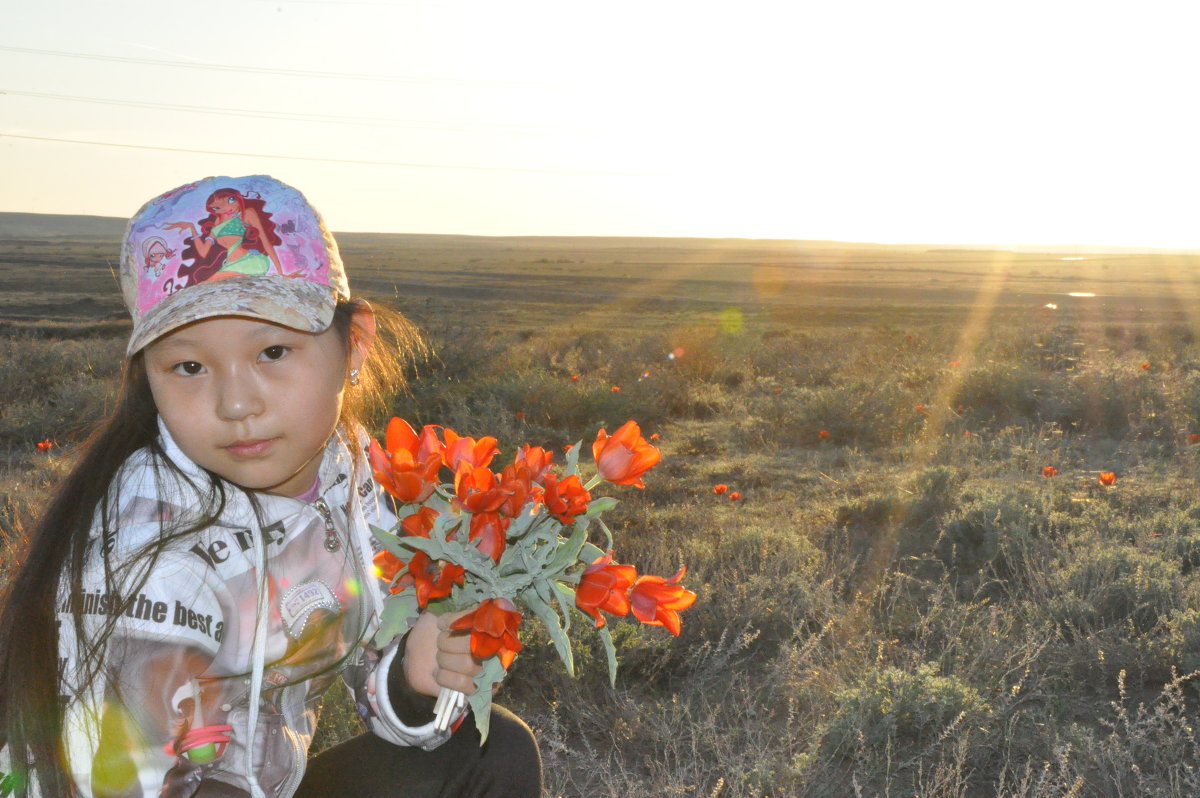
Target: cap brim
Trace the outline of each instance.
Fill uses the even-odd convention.
[[[160,301],[135,326],[127,347],[127,355],[132,355],[158,338],[178,328],[206,318],[229,316],[245,317],[279,324],[302,332],[321,333],[332,323],[337,300],[334,288],[305,280],[268,275],[263,276],[240,276],[207,281],[178,292]]]

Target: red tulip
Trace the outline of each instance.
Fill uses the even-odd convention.
[[[617,385],[613,385],[611,388],[611,392],[618,392],[622,389]]]
[[[460,463],[466,462],[475,468],[487,467],[491,462],[494,456],[500,450],[496,447],[497,439],[490,436],[485,436],[477,440],[470,437],[462,437],[449,428],[444,428],[445,448],[443,455],[443,462],[453,471],[458,472]]]
[[[828,439],[830,436],[830,432],[825,429],[821,429],[818,433],[818,438],[822,440]]]
[[[724,483],[718,483],[712,488],[712,492],[717,495],[725,494],[728,490],[728,485]]]
[[[407,563],[389,551],[385,550],[376,554],[373,559],[374,570],[377,577],[389,583],[393,582],[398,574],[407,567]]]
[[[498,562],[506,546],[506,530],[511,520],[493,512],[474,513],[470,523],[468,539],[472,541],[478,541],[477,548],[483,553]]]
[[[565,524],[572,523],[577,515],[586,512],[588,503],[591,498],[590,493],[584,488],[578,475],[572,475],[560,480],[556,474],[548,473],[545,478],[545,490],[543,500],[548,510],[560,521]]]
[[[1042,470],[1042,476],[1045,478],[1049,478],[1055,476],[1060,473],[1058,469],[1051,465],[1046,465]]]
[[[506,467],[499,476],[499,488],[508,494],[498,511],[510,518],[516,517],[529,501],[541,502],[543,494],[543,487],[534,484],[530,471],[527,467],[515,464]]]
[[[647,575],[639,577],[630,592],[631,608],[635,617],[644,624],[658,626],[665,626],[673,635],[680,634],[681,622],[677,612],[691,606],[696,599],[696,594],[678,584],[686,572],[686,567],[682,567],[679,572],[669,579],[658,576]]]
[[[1149,362],[1143,362],[1141,365],[1141,369],[1144,370],[1150,370],[1151,368],[1151,363]]]
[[[431,495],[436,485],[441,456],[435,451],[429,451],[424,436],[419,437],[403,419],[394,416],[389,423],[386,436],[386,452],[374,438],[369,445],[368,460],[376,480],[390,494],[405,503],[422,502]]]
[[[507,669],[523,646],[516,635],[522,617],[510,600],[503,598],[483,600],[475,610],[453,622],[451,630],[470,630],[471,653],[478,659],[482,660],[499,654],[501,664]]]
[[[579,379],[579,375],[572,375],[570,379],[572,380],[570,381],[578,381]]]
[[[638,424],[630,420],[617,430],[610,439],[603,427],[599,432],[593,446],[593,453],[600,475],[609,482],[622,485],[633,485],[640,489],[645,487],[641,479],[642,474],[661,460],[661,452],[650,444],[642,437]]]
[[[540,447],[536,447],[525,444],[516,454],[513,465],[519,468],[528,469],[530,477],[535,482],[541,481],[544,476],[551,466],[553,452]]]
[[[734,491],[729,493],[729,499],[732,501],[738,501],[742,499],[742,495],[739,491]]]
[[[414,513],[404,518],[400,525],[407,536],[429,538],[435,521],[440,514],[435,510],[429,507],[421,507]]]
[[[496,512],[511,494],[498,485],[495,474],[485,467],[473,467],[464,460],[455,474],[454,484],[456,495],[455,501],[458,506],[466,509],[473,513]]]
[[[1188,436],[1189,443],[1194,444],[1200,443],[1200,433],[1190,433]]]
[[[444,562],[440,568],[424,552],[416,551],[408,567],[408,574],[414,582],[419,606],[425,608],[429,600],[449,596],[455,583],[463,585],[465,570],[460,566]]]
[[[37,451],[42,452],[46,452],[53,448],[55,444],[52,440],[46,439],[36,443]]]
[[[613,555],[611,551],[596,560],[584,570],[577,588],[575,602],[577,607],[594,618],[596,627],[600,628],[606,625],[606,620],[599,614],[600,609],[618,616],[626,616],[630,609],[628,590],[637,577],[636,570],[633,566],[612,563]]]
[[[648,440],[653,441],[659,440],[661,437],[660,433],[655,432],[648,436]]]
[[[1108,471],[1100,472],[1098,479],[1100,484],[1104,486],[1111,486],[1115,484],[1116,476],[1114,472]]]

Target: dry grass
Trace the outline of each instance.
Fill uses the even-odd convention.
[[[535,626],[500,698],[534,725],[544,750],[549,796],[1021,796],[1192,796],[1200,794],[1195,669],[1200,668],[1200,499],[1195,490],[1200,450],[1188,436],[1200,432],[1199,354],[1184,307],[1156,296],[1144,275],[1128,289],[1137,302],[1049,311],[1019,293],[986,294],[975,274],[954,279],[935,255],[930,266],[946,281],[927,289],[849,269],[817,280],[814,293],[775,277],[742,283],[715,275],[725,253],[674,252],[674,262],[705,260],[691,272],[677,265],[647,277],[648,254],[558,243],[544,251],[480,247],[436,257],[395,254],[394,274],[380,242],[364,239],[347,251],[372,265],[367,285],[377,299],[392,296],[389,280],[409,286],[392,301],[427,331],[439,354],[395,408],[410,421],[557,447],[633,418],[660,436],[665,461],[611,513],[620,556],[647,571],[668,573],[687,562],[688,584],[701,595],[678,638],[620,620],[613,624],[622,663],[616,690],[607,687],[601,654],[580,634],[579,679],[566,678],[544,636]],[[54,333],[54,324],[85,324],[82,318],[38,325],[38,334],[0,338],[0,528],[14,535],[53,486],[82,424],[106,406],[121,335],[76,340]],[[343,699],[328,700],[321,746],[356,729]],[[1024,286],[1078,277],[1020,264]],[[593,301],[588,290],[619,291],[624,284],[646,291]],[[738,504],[710,491],[720,481],[744,495]],[[1103,489],[1095,479],[1100,470],[1117,471],[1117,485]],[[47,455],[32,450],[46,436],[63,444]],[[571,269],[585,270],[590,280],[568,285]],[[519,302],[522,274],[537,288]],[[647,304],[645,294],[677,298]]]

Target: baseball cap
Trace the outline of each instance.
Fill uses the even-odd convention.
[[[135,324],[126,351],[130,356],[163,335],[192,322],[216,316],[243,316],[272,322],[305,332],[320,333],[330,326],[338,299],[350,299],[347,277],[335,241],[318,212],[298,190],[266,175],[238,177],[210,177],[175,188],[147,202],[129,222],[121,253],[120,281],[125,303]]]

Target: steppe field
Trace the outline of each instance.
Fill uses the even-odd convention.
[[[529,720],[542,742],[549,797],[711,796],[1138,797],[1200,795],[1200,584],[1200,256],[1158,253],[976,250],[785,241],[474,237],[348,234],[339,237],[355,291],[401,311],[423,329],[434,350],[393,409],[414,424],[436,423],[502,440],[504,460],[523,442],[560,448],[635,418],[664,451],[644,490],[610,490],[622,503],[609,514],[620,559],[666,576],[687,564],[686,584],[699,594],[679,637],[623,619],[612,622],[621,662],[616,689],[609,688],[603,654],[582,620],[573,626],[579,678],[566,677],[545,634],[527,621],[526,645],[498,699]],[[128,327],[113,275],[124,225],[121,220],[0,214],[0,526],[10,547],[68,466],[73,448],[110,404]],[[328,698],[318,747],[357,731],[344,694]]]

